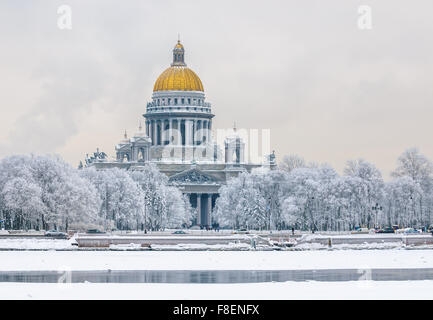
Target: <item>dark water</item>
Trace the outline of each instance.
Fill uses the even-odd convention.
[[[262,270],[258,271],[244,270],[216,270],[211,271],[207,270],[200,271],[182,270],[122,271],[112,271],[108,270],[94,271],[69,271],[64,272],[56,271],[0,271],[0,282],[18,282],[51,283],[64,282],[81,283],[86,281],[94,283],[248,283],[271,282],[300,281],[351,281],[364,280],[387,281],[422,280],[429,280],[433,279],[433,268],[424,268],[420,269],[349,269],[327,270]]]

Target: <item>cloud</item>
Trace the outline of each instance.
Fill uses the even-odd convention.
[[[116,1],[88,1],[70,0],[65,2],[72,7],[72,31],[62,31],[57,28],[57,7],[66,3],[58,1],[30,2],[3,1],[0,5],[0,36],[3,48],[0,52],[0,84],[5,90],[0,95],[2,125],[0,129],[0,156],[20,152],[58,152],[73,164],[98,146],[110,154],[124,130],[134,131],[152,93],[153,80],[170,64],[172,48],[179,32],[186,49],[186,62],[201,78],[215,114],[214,128],[228,128],[236,121],[240,128],[271,128],[272,147],[280,158],[287,153],[299,153],[310,161],[329,163],[341,170],[347,159],[362,157],[374,163],[387,174],[394,168],[396,157],[407,147],[416,145],[433,160],[430,138],[432,131],[429,121],[432,117],[433,43],[429,40],[433,32],[432,1],[421,0],[415,5],[402,0],[372,1],[373,29],[361,31],[357,27],[359,1],[249,1],[129,1],[123,4]]]

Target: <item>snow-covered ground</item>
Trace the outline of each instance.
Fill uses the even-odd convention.
[[[433,250],[413,250],[391,249],[386,250],[282,251],[54,251],[0,251],[0,271],[59,270],[235,270],[291,270],[314,269],[336,269],[403,268],[433,268]],[[280,282],[237,284],[176,284],[138,283],[134,284],[118,283],[69,283],[65,284],[41,283],[0,283],[0,299],[182,299],[357,299],[433,299],[433,281],[372,281],[362,280],[343,282]]]
[[[191,299],[198,300],[209,299],[220,300],[233,299],[256,300],[279,299],[283,300],[296,299],[336,299],[340,300],[359,299],[433,299],[433,281],[427,280],[425,281],[360,281],[338,282],[292,282],[245,284],[128,284],[110,283],[106,284],[92,283],[59,284],[21,283],[0,283],[0,299],[145,299],[186,300]]]
[[[433,268],[433,250],[411,250],[392,249],[388,250],[355,250],[315,251],[0,251],[0,271],[51,270],[198,270],[291,270],[314,269],[350,269],[387,268]]]
[[[58,250],[73,249],[77,247],[71,244],[76,241],[72,238],[68,240],[56,239],[34,238],[27,239],[25,238],[12,238],[8,239],[0,239],[0,249],[26,250]]]

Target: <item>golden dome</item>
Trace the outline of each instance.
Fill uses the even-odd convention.
[[[186,67],[182,66],[171,66],[164,71],[158,78],[155,83],[153,91],[192,91],[204,91],[202,83],[199,77],[190,69]]]
[[[178,41],[173,51],[173,62],[169,68],[167,69],[159,76],[154,85],[154,92],[159,91],[204,91],[202,83],[199,77],[190,69],[186,65],[184,61],[184,48],[182,44]]]

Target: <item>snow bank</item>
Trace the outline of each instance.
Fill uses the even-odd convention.
[[[76,249],[76,246],[71,245],[76,242],[74,238],[68,240],[39,238],[26,239],[22,238],[11,238],[9,239],[0,239],[0,249],[21,250],[55,250]]]
[[[65,284],[21,283],[0,283],[0,299],[53,299],[57,300],[66,299],[142,299],[155,300],[159,299],[178,300],[186,300],[190,299],[201,300],[205,299],[224,300],[240,299],[251,300],[263,300],[274,299],[278,300],[301,299],[336,299],[340,300],[363,299],[433,299],[433,280],[423,281],[361,281],[339,282],[295,282],[240,284],[129,284],[111,283],[105,284],[83,283]]]
[[[0,251],[0,271],[41,270],[147,270],[290,270],[323,269],[414,268],[433,268],[433,250],[410,250],[392,249],[390,250],[341,250],[329,251],[325,250],[315,251]]]

